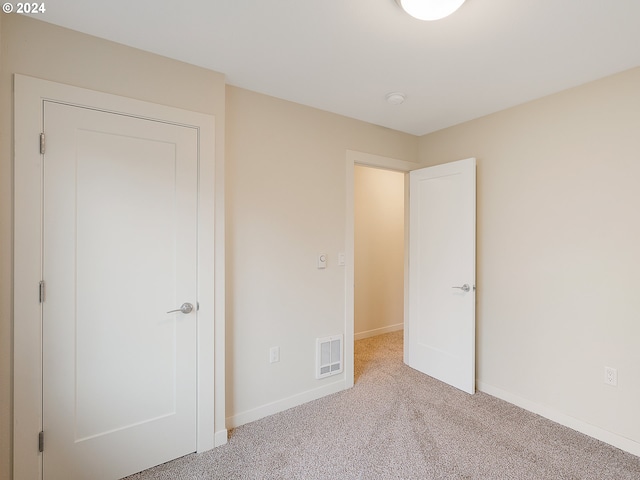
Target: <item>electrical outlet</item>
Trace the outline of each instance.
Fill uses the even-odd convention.
[[[617,386],[617,369],[610,367],[606,367],[605,365],[604,372],[605,372],[604,379],[604,383],[615,387]]]
[[[280,361],[280,352],[279,347],[275,346],[277,347],[272,347],[270,348],[269,357],[269,362],[271,363],[275,363]]]

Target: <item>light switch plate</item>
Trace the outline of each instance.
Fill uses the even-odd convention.
[[[318,269],[323,269],[327,267],[327,255],[324,253],[320,253],[319,255],[318,253],[317,265]]]
[[[280,349],[277,345],[276,347],[271,347],[269,353],[269,362],[271,363],[275,363],[280,361]]]

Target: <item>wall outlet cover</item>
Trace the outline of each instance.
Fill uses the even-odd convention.
[[[606,367],[605,365],[604,374],[604,382],[605,384],[613,386],[617,386],[617,369],[610,367]]]

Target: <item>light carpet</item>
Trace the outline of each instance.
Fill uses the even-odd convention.
[[[355,345],[355,387],[231,430],[228,444],[202,454],[193,454],[131,476],[128,480],[203,479],[364,479],[617,479],[640,480],[640,458],[620,450],[481,392],[469,395],[409,368],[402,361],[402,331],[357,341]]]

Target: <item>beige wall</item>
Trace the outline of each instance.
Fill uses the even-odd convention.
[[[403,328],[404,296],[404,173],[356,165],[354,171],[354,239],[355,243],[354,296],[354,330],[356,339],[363,338]]]
[[[640,443],[640,300],[638,274],[640,259],[640,68],[635,69],[423,137],[420,142],[421,163],[431,165],[473,156],[478,160],[478,227],[477,264],[478,378],[481,386],[564,419],[573,419]],[[618,368],[619,383],[617,389],[603,384],[605,366]]]
[[[315,338],[345,332],[345,269],[337,264],[337,253],[345,251],[346,195],[346,149],[416,161],[418,138],[336,115],[229,86],[227,90],[227,268],[227,412],[232,426],[313,397],[320,392],[315,390],[344,379],[342,375],[316,380],[314,376]],[[281,362],[268,364],[268,351],[273,345],[281,348]],[[316,269],[316,255],[321,252],[328,253],[328,267],[324,270]]]
[[[9,478],[11,462],[11,427],[12,321],[11,317],[12,305],[12,137],[12,74],[17,73],[152,102],[215,115],[216,119],[217,204],[219,219],[223,220],[224,206],[224,126],[225,106],[224,75],[54,26],[24,16],[1,14],[0,19],[0,106],[0,270],[0,479]],[[224,274],[224,257],[217,259],[220,274]],[[224,297],[220,297],[218,308],[223,313]],[[223,276],[217,281],[217,288],[224,288]],[[224,243],[223,237],[218,240],[218,246]],[[218,424],[225,419],[216,419]]]

